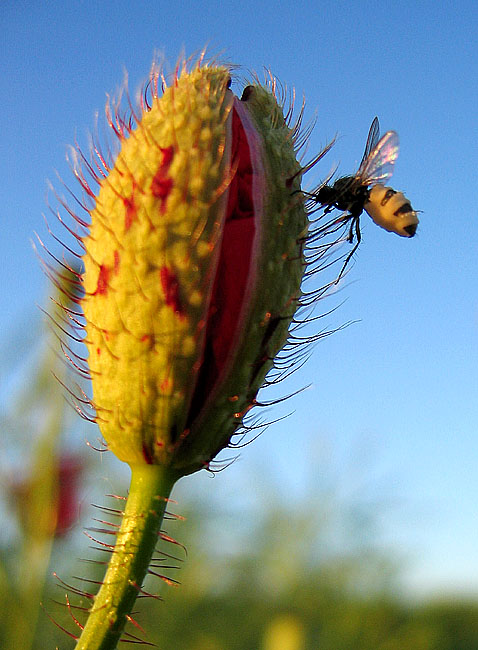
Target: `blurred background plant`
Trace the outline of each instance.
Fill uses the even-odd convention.
[[[386,505],[374,502],[367,493],[341,497],[340,476],[333,476],[323,460],[301,501],[288,502],[272,480],[256,484],[252,476],[247,489],[254,494],[256,517],[243,517],[215,488],[205,499],[203,490],[191,490],[189,480],[174,509],[181,517],[167,522],[167,531],[189,550],[187,556],[181,545],[173,547],[171,563],[181,569],[173,574],[182,584],[175,589],[150,576],[145,592],[159,593],[166,603],[150,598],[142,599],[135,617],[146,631],[147,641],[165,649],[208,650],[475,650],[478,646],[478,603],[463,598],[426,602],[415,600],[400,587],[400,571],[403,559],[395,556],[375,538],[375,525]],[[81,558],[91,559],[92,551],[78,544],[79,534],[69,535],[69,531],[99,515],[83,505],[86,499],[103,504],[105,491],[124,495],[128,479],[109,460],[91,473],[107,475],[107,486],[89,478],[90,468],[106,456],[92,451],[85,443],[82,422],[68,405],[68,391],[60,384],[70,382],[59,345],[47,324],[27,317],[28,331],[17,330],[3,350],[3,382],[1,388],[2,455],[1,476],[3,487],[0,559],[0,648],[7,650],[41,650],[55,647],[66,650],[74,647],[74,641],[61,629],[74,627],[75,611],[66,608],[65,587],[51,573],[54,568],[69,583],[74,575],[86,580],[101,579],[103,567],[79,562]],[[213,481],[227,480],[227,472]],[[16,350],[29,350],[21,358]]]
[[[26,319],[27,327],[18,329],[4,348],[3,379],[1,390],[2,461],[0,467],[0,479],[3,485],[2,516],[4,524],[0,533],[0,574],[1,578],[0,645],[6,649],[33,647],[36,627],[45,581],[54,544],[66,548],[69,530],[78,522],[80,515],[81,489],[86,477],[86,457],[80,450],[73,451],[71,440],[65,442],[64,434],[76,424],[67,408],[60,382],[64,383],[68,371],[58,342],[50,329],[33,317]],[[52,318],[59,318],[59,310],[55,300],[68,300],[58,286],[58,294],[53,301]]]

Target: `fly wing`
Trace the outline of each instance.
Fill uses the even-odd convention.
[[[367,141],[364,153],[360,164],[359,171],[360,173],[360,170],[369,156],[371,152],[376,146],[379,140],[380,130],[378,117],[376,116],[372,122],[371,126],[369,130]]]
[[[372,185],[378,183],[385,183],[392,175],[395,162],[398,156],[399,148],[399,143],[398,134],[394,131],[388,131],[380,140],[362,163],[357,173],[357,178],[365,185]]]

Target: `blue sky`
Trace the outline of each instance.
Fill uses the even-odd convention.
[[[379,115],[383,132],[394,128],[400,135],[401,149],[392,185],[407,194],[415,208],[423,211],[418,235],[408,241],[376,228],[366,216],[362,219],[362,243],[339,299],[347,300],[326,322],[332,328],[352,319],[360,321],[318,344],[310,362],[283,390],[288,393],[307,383],[313,386],[288,404],[295,414],[270,429],[243,453],[242,459],[213,482],[229,497],[240,492],[247,501],[248,477],[264,468],[280,490],[298,497],[333,466],[340,489],[352,491],[364,482],[371,494],[396,504],[377,513],[383,540],[412,556],[406,582],[416,594],[441,589],[478,591],[478,319],[477,278],[478,222],[475,173],[478,168],[478,50],[475,31],[478,15],[475,3],[297,2],[124,2],[6,2],[0,5],[3,33],[0,54],[0,157],[1,287],[0,330],[4,339],[10,331],[37,318],[34,303],[44,303],[48,288],[28,241],[35,230],[45,235],[41,214],[45,211],[46,178],[55,179],[54,169],[70,182],[65,156],[66,146],[77,138],[86,146],[96,110],[102,114],[106,96],[119,88],[126,68],[133,94],[147,76],[154,51],[162,51],[173,66],[180,53],[196,53],[207,44],[210,54],[223,53],[223,59],[260,72],[264,65],[308,102],[306,117],[318,119],[309,146],[311,155],[337,133],[341,136],[330,155],[308,176],[308,187],[315,186],[337,162],[341,173],[351,173],[359,163],[372,117]],[[207,491],[211,483],[201,477],[189,480]]]

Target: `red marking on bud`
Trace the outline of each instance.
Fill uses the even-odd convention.
[[[184,316],[184,311],[181,302],[179,292],[179,283],[176,274],[167,267],[165,266],[160,269],[160,277],[161,285],[165,299],[166,304],[172,308],[175,313],[182,319]]]
[[[120,256],[118,250],[115,250],[114,253],[114,274],[117,275],[119,271],[120,260]]]
[[[165,378],[160,384],[160,389],[162,392],[166,392],[167,391],[172,387],[172,383],[171,379],[167,378]]]
[[[166,201],[170,193],[173,186],[173,181],[170,177],[165,178],[160,175],[160,171],[158,171],[154,177],[151,184],[151,190],[153,194],[156,198],[160,199],[161,203],[160,208],[161,213],[164,214],[166,207]]]
[[[146,443],[143,443],[142,448],[143,457],[145,460],[147,464],[153,464],[153,457],[150,450],[149,449],[146,445]]]
[[[166,207],[166,202],[173,186],[173,179],[167,175],[168,173],[170,165],[174,156],[174,149],[172,146],[167,148],[161,148],[162,159],[151,184],[151,190],[153,195],[161,201],[160,211],[164,214]]]
[[[253,407],[256,403],[256,399],[253,399],[250,404],[247,405],[242,412],[238,412],[234,413],[234,418],[237,419],[242,419]]]
[[[162,157],[161,166],[164,170],[166,172],[169,168],[174,156],[174,150],[173,146],[169,146],[171,147],[164,148],[160,148],[161,150]]]
[[[101,349],[98,347],[96,350],[96,352],[98,356],[101,355]]]
[[[107,293],[108,287],[108,282],[110,274],[110,269],[104,264],[100,265],[100,269],[97,283],[97,287],[93,295],[98,295],[96,294],[104,295]]]
[[[150,335],[146,334],[145,334],[140,338],[141,342],[145,342],[149,340],[150,339]]]
[[[129,230],[132,224],[136,219],[137,215],[137,210],[135,205],[134,194],[134,190],[130,197],[123,197],[123,203],[125,207],[125,231]]]
[[[198,373],[202,366],[202,359],[200,358],[198,358],[195,363],[194,363],[192,368],[193,372],[194,373]]]

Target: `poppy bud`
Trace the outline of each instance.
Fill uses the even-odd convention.
[[[288,328],[297,306],[304,267],[302,244],[308,222],[300,187],[301,169],[294,152],[294,137],[273,94],[260,85],[248,86],[240,100],[231,92],[229,68],[203,65],[182,72],[160,97],[153,89],[151,101],[144,106],[135,128],[116,111],[109,121],[119,139],[120,149],[113,166],[101,159],[105,169],[91,214],[90,234],[84,238],[84,296],[82,300],[97,421],[111,451],[128,464],[167,465],[179,476],[201,469],[227,444],[252,405],[276,354],[287,341]]]
[[[106,115],[119,144],[115,155],[93,143],[91,160],[77,148],[81,162],[73,167],[84,193],[76,201],[90,216],[85,221],[58,196],[61,205],[77,224],[71,229],[56,212],[59,221],[81,246],[84,265],[83,275],[54,258],[72,277],[57,326],[73,338],[73,348],[64,340],[61,348],[81,377],[92,378],[93,396],[74,394],[80,414],[97,422],[110,450],[131,466],[131,482],[120,524],[103,522],[116,537],[106,573],[97,594],[84,592],[93,601],[85,625],[74,619],[80,631],[77,650],[114,649],[128,620],[137,625],[130,616],[158,541],[175,542],[160,530],[171,490],[178,478],[207,466],[243,424],[244,415],[256,404],[256,396],[284,343],[307,343],[324,335],[300,338],[288,329],[304,322],[294,314],[300,305],[307,311],[328,287],[301,294],[305,266],[308,276],[328,265],[331,246],[320,241],[337,232],[337,221],[313,226],[308,234],[309,220],[300,187],[301,175],[328,151],[330,144],[304,168],[295,160],[301,116],[291,129],[273,92],[257,83],[246,87],[240,100],[230,91],[230,70],[226,67],[201,64],[189,70],[185,64],[170,86],[158,91],[158,75],[154,72],[144,93],[139,116],[131,107],[131,117],[125,117],[118,105]],[[73,349],[82,339],[88,348],[88,362]],[[86,174],[99,184],[98,192],[91,190]],[[68,305],[80,302],[82,313]],[[67,253],[76,255],[74,248],[64,244]],[[46,270],[60,284],[47,263]],[[87,331],[83,340],[78,332],[83,328]]]

